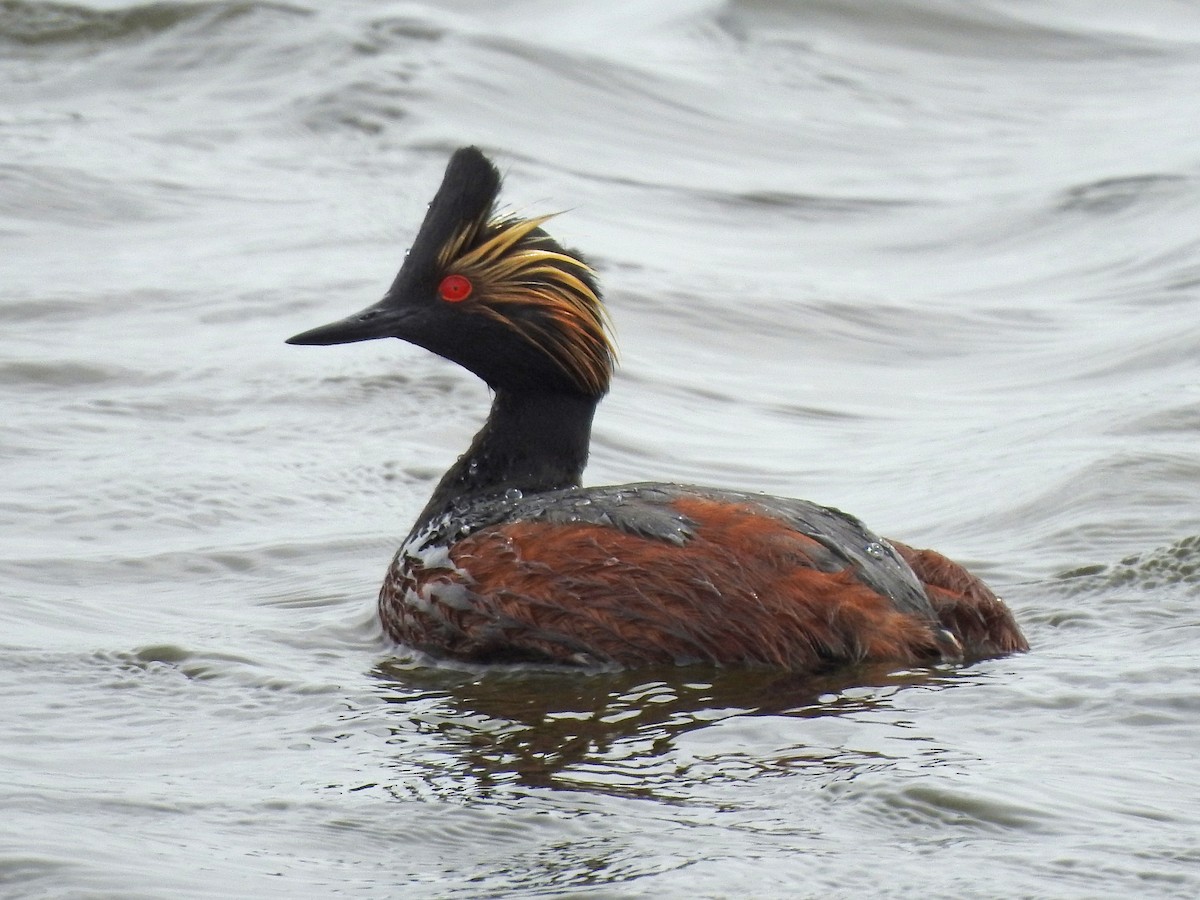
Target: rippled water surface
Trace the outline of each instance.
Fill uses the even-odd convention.
[[[0,523],[0,695],[0,892],[6,896],[270,897],[1196,896],[1200,891],[1200,615],[1200,143],[1200,8],[1186,3],[706,0],[604,3],[46,3],[0,2]],[[373,615],[374,593],[395,544],[482,418],[488,395],[467,373],[397,341],[324,349],[284,347],[284,337],[366,306],[386,288],[453,148],[472,142],[496,155],[516,210],[564,211],[553,231],[596,261],[619,332],[623,369],[598,416],[589,481],[684,480],[801,496],[854,511],[882,533],[961,558],[1009,598],[1035,649],[1024,656],[934,672],[863,671],[824,683],[695,668],[602,674],[467,670],[417,660],[386,643]]]

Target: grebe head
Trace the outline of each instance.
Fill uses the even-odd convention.
[[[326,345],[395,336],[427,349],[470,370],[495,389],[565,391],[600,398],[608,389],[614,365],[614,351],[593,270],[574,252],[561,247],[540,227],[549,218],[496,217],[495,206],[502,179],[493,164],[474,146],[455,151],[419,231],[394,282],[382,300],[352,316],[289,338],[289,344]]]

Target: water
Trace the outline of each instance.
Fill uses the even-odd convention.
[[[14,3],[0,4],[0,347],[1,646],[0,893],[13,897],[424,896],[1182,896],[1200,893],[1200,702],[1198,698],[1200,221],[1200,12],[1191,5],[848,0],[626,3]],[[883,534],[939,549],[975,567],[1009,599],[1035,647],[1031,654],[942,672],[870,672],[814,685],[766,674],[681,670],[591,675],[463,670],[395,654],[374,622],[373,597],[394,546],[482,417],[487,393],[465,373],[394,341],[325,349],[285,347],[284,337],[368,305],[388,284],[454,146],[485,146],[508,174],[507,200],[522,212],[566,211],[552,229],[598,264],[619,334],[623,368],[599,415],[589,483],[668,478],[805,497],[851,510]]]

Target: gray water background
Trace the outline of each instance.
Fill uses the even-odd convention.
[[[702,0],[651,2],[34,3],[0,2],[0,895],[7,897],[861,897],[1193,897],[1200,893],[1200,712],[1197,607],[1200,597],[1200,7],[1192,3]],[[373,598],[394,547],[486,410],[487,391],[468,374],[399,342],[294,349],[283,338],[374,302],[390,281],[453,148],[472,142],[496,155],[515,212],[563,211],[552,231],[597,263],[618,332],[623,366],[598,416],[588,483],[679,479],[805,497],[853,511],[882,534],[942,550],[977,569],[1009,600],[1034,645],[1032,654],[941,672],[863,673],[855,685],[696,669],[589,675],[455,669],[407,656],[383,640]]]

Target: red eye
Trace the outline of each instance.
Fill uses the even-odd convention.
[[[461,302],[471,295],[473,288],[471,281],[463,275],[453,274],[444,277],[438,288],[438,293],[442,300],[453,303]]]

